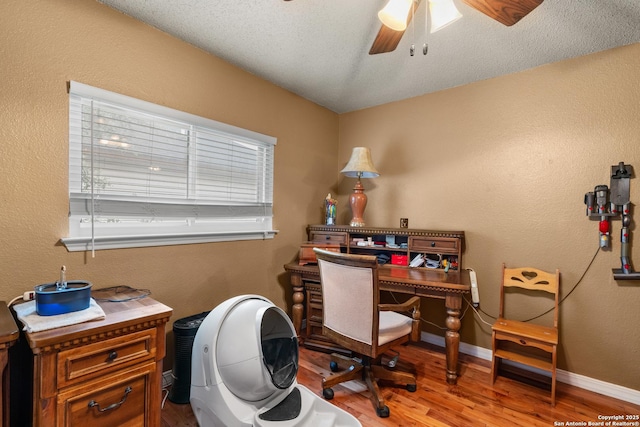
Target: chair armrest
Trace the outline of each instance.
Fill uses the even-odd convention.
[[[394,311],[398,312],[409,311],[413,313],[418,312],[418,317],[419,319],[420,298],[416,296],[409,298],[405,303],[389,304],[378,304],[379,311]],[[412,317],[415,318],[415,316]]]
[[[379,304],[378,307],[379,311],[412,312],[412,322],[411,341],[415,342],[419,341],[420,337],[420,297],[414,296],[407,300],[406,302],[397,304]]]

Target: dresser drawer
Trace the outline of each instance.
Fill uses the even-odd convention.
[[[59,352],[57,358],[57,365],[58,387],[60,388],[75,384],[133,364],[142,362],[147,359],[154,359],[156,350],[156,329],[149,329],[118,337]]]
[[[433,253],[446,253],[457,254],[459,250],[459,244],[460,240],[455,238],[439,238],[417,237],[411,236],[408,243],[410,251],[423,251]]]
[[[58,396],[57,425],[67,427],[143,427],[147,425],[148,414],[147,399],[152,386],[150,382],[150,375],[155,369],[155,363],[148,363],[137,367],[91,382],[61,392]]]
[[[309,240],[313,242],[321,242],[335,244],[346,244],[348,240],[348,234],[345,232],[335,232],[315,231],[311,231],[309,235]]]

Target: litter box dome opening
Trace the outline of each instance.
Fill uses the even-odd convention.
[[[265,399],[280,389],[286,389],[295,381],[298,367],[298,344],[295,331],[286,313],[269,302],[259,299],[247,299],[233,307],[222,322],[217,342],[216,353],[218,368],[222,381],[233,394],[246,401],[257,401]]]

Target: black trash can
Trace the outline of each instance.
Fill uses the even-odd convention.
[[[175,346],[175,354],[172,374],[173,382],[168,397],[171,402],[180,404],[189,403],[190,399],[191,373],[192,359],[192,349],[196,333],[200,325],[209,312],[209,311],[180,319],[174,322],[173,327]]]

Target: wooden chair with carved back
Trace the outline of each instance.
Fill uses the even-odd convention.
[[[503,272],[500,290],[500,298],[499,317],[492,327],[492,385],[495,381],[500,367],[501,360],[508,360],[550,372],[551,376],[551,404],[555,407],[556,381],[556,369],[558,338],[559,295],[560,281],[560,272],[556,269],[555,273],[546,272],[535,268],[508,268],[503,264],[502,268]],[[510,319],[505,317],[505,294],[521,291],[529,296],[541,292],[550,294],[554,300],[552,325]]]
[[[371,399],[379,417],[389,417],[389,409],[385,404],[377,383],[378,379],[405,385],[407,390],[416,391],[415,369],[409,366],[407,370],[400,369],[401,362],[395,367],[396,357],[393,363],[382,364],[382,355],[394,347],[409,341],[418,341],[420,331],[420,298],[414,296],[404,303],[396,304],[379,304],[378,264],[375,256],[338,253],[314,248],[320,272],[323,301],[323,334],[342,347],[352,352],[355,357],[349,358],[336,353],[332,354],[330,368],[335,373],[322,380],[323,396],[329,401],[334,395],[332,387],[340,383],[357,379],[363,380],[371,393]]]

